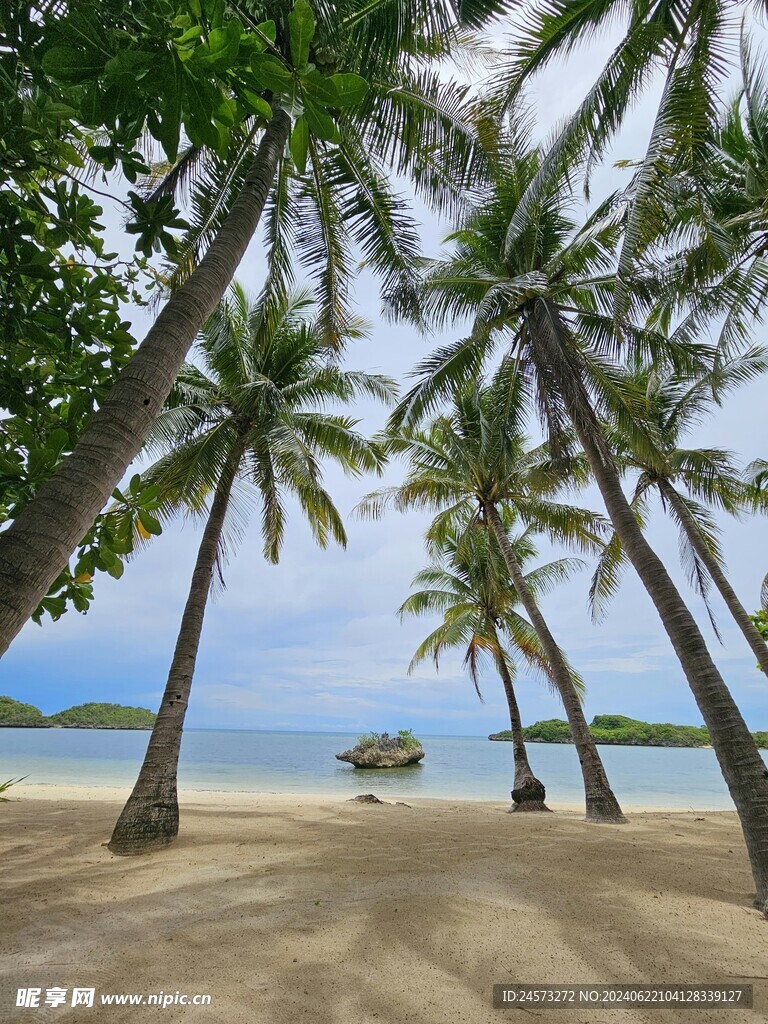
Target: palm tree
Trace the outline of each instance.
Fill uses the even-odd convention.
[[[765,204],[768,174],[768,68],[765,58],[756,57],[748,37],[743,33],[741,51],[742,87],[723,109],[697,161],[672,173],[664,188],[655,192],[655,214],[647,218],[645,242],[650,248],[651,267],[664,284],[652,319],[663,326],[674,322],[673,338],[686,344],[711,333],[726,359],[750,344],[757,324],[764,322],[768,287],[768,221]]]
[[[738,29],[749,9],[747,3],[718,0],[646,0],[631,6],[616,0],[589,0],[577,5],[567,0],[536,0],[511,34],[511,46],[496,75],[495,91],[502,106],[510,107],[539,71],[618,23],[624,26],[624,34],[576,110],[559,129],[541,165],[530,193],[524,197],[509,226],[510,238],[525,226],[534,206],[547,194],[553,181],[586,158],[589,168],[598,164],[637,100],[662,77],[663,87],[644,156],[636,164],[628,204],[626,228],[619,249],[614,297],[616,318],[621,320],[629,311],[634,273],[649,239],[668,230],[659,215],[659,196],[669,188],[668,174],[698,164],[709,145],[719,111],[719,90],[731,72]]]
[[[644,394],[647,419],[642,434],[635,430],[607,431],[620,465],[637,474],[631,506],[643,516],[646,497],[654,490],[680,529],[680,551],[691,582],[706,604],[715,630],[716,624],[708,603],[708,583],[713,581],[762,668],[768,675],[768,647],[727,579],[718,538],[719,531],[709,509],[717,508],[739,517],[750,505],[749,491],[730,453],[717,448],[683,448],[680,443],[685,433],[709,411],[716,398],[721,399],[727,392],[766,369],[763,350],[755,350],[718,365],[715,371],[693,380],[675,375],[663,377],[647,366],[629,372],[630,384]],[[602,599],[612,596],[619,582],[623,551],[616,534],[606,546],[593,580],[591,595],[594,610],[599,616]]]
[[[504,641],[505,637],[512,649],[536,674],[545,674],[546,659],[534,628],[513,608],[519,601],[517,594],[510,586],[499,550],[486,529],[475,523],[459,534],[449,533],[440,544],[433,543],[434,561],[414,577],[412,585],[418,589],[408,597],[399,610],[400,616],[442,613],[442,621],[419,646],[409,666],[409,675],[421,661],[431,657],[437,670],[442,652],[453,647],[465,648],[464,664],[481,700],[479,679],[483,655],[490,657],[502,681],[508,708],[512,735],[514,766],[513,811],[545,811],[545,786],[535,776],[528,760],[522,723],[513,683],[517,668],[515,659]],[[542,566],[525,575],[526,584],[538,598],[584,564],[575,559],[561,559]],[[534,557],[537,551],[528,530],[509,540],[521,566]]]
[[[597,534],[604,522],[595,514],[547,499],[542,492],[552,487],[552,475],[542,451],[528,451],[521,427],[523,409],[512,383],[513,364],[507,362],[487,389],[474,384],[454,396],[452,413],[436,418],[426,430],[405,427],[392,433],[389,449],[407,456],[411,465],[404,484],[369,495],[359,507],[362,513],[378,517],[389,504],[397,509],[424,508],[439,513],[432,530],[437,539],[454,524],[458,515],[477,518],[486,523],[500,549],[512,585],[538,637],[546,658],[547,670],[561,698],[580,761],[585,787],[587,821],[620,822],[625,820],[610,785],[584,715],[573,674],[546,621],[508,537],[500,509],[511,508],[519,520],[554,539],[593,551],[598,545]]]
[[[182,246],[183,285],[173,292],[130,363],[125,367],[74,449],[0,537],[0,651],[1,655],[39,604],[138,453],[171,388],[191,344],[229,286],[271,196],[266,235],[273,259],[285,272],[292,231],[301,226],[296,243],[321,281],[320,326],[338,341],[345,317],[344,286],[333,276],[350,251],[336,241],[343,226],[388,288],[395,278],[402,285],[415,254],[415,234],[409,231],[387,180],[389,173],[412,178],[418,190],[437,206],[449,204],[483,162],[481,141],[470,117],[466,88],[450,84],[427,62],[449,56],[463,42],[463,26],[479,26],[494,10],[488,0],[442,0],[415,8],[411,0],[378,0],[363,7],[355,0],[316,5],[310,53],[302,68],[295,67],[290,28],[292,3],[281,0],[262,4],[230,0],[230,7],[245,27],[264,40],[259,24],[274,22],[276,36],[269,53],[283,68],[271,94],[272,118],[250,114],[232,133],[226,158],[193,144],[183,146],[177,161],[153,188],[154,198],[200,176],[191,236]],[[295,96],[298,71],[307,71],[314,64],[316,91],[323,92],[322,75],[363,75],[369,95],[355,107],[343,108],[327,96],[298,127],[291,120],[300,108]],[[248,67],[244,81],[232,77],[239,110],[243,96],[255,87]],[[306,143],[307,163],[303,164],[299,139]],[[297,223],[297,205],[305,218]]]
[[[235,285],[203,330],[197,354],[203,365],[185,364],[166,408],[152,428],[149,447],[165,453],[147,474],[160,489],[166,515],[183,506],[207,518],[164,694],[138,780],[116,824],[109,847],[117,854],[140,854],[170,844],[178,833],[177,768],[183,727],[208,597],[217,565],[220,573],[228,513],[232,515],[236,487],[252,488],[260,501],[265,558],[277,563],[284,539],[286,495],[293,495],[322,547],[331,539],[345,546],[346,536],[342,521],[322,483],[321,459],[333,459],[349,474],[381,470],[383,451],[356,432],[354,419],[323,410],[324,406],[361,395],[390,400],[394,389],[387,378],[341,370],[328,361],[328,348],[307,316],[311,301],[305,292],[286,301],[277,313],[261,302],[254,303]]]
[[[768,460],[758,459],[747,465],[744,475],[749,497],[750,505],[753,510],[768,511]],[[767,572],[761,584],[760,599],[763,614],[768,612],[768,574]],[[766,639],[766,631],[762,630],[761,635]]]
[[[675,358],[683,367],[700,362],[700,354],[651,332],[625,324],[617,336],[612,305],[613,253],[621,222],[601,209],[579,232],[566,214],[570,193],[566,182],[555,183],[549,195],[521,204],[541,165],[541,154],[518,136],[499,182],[467,219],[454,237],[455,249],[450,258],[431,266],[422,305],[438,324],[472,317],[471,335],[441,348],[416,368],[421,378],[400,405],[395,422],[412,422],[478,369],[500,340],[520,373],[521,385],[534,398],[554,452],[564,449],[564,428],[569,420],[586,457],[620,542],[656,607],[707,726],[722,771],[740,817],[755,880],[758,906],[768,902],[768,774],[738,707],[714,663],[699,628],[664,565],[649,544],[622,489],[618,467],[601,423],[603,399],[618,392],[617,359],[622,345],[664,366]],[[631,395],[622,404],[611,403],[611,417],[636,419]],[[527,212],[510,236],[507,226],[523,207]]]

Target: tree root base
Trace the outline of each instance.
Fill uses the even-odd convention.
[[[111,853],[120,856],[139,856],[152,853],[170,846],[177,839],[179,828],[179,811],[175,792],[169,796],[150,798],[143,796],[138,799],[130,798],[117,821],[107,847]]]
[[[607,814],[593,811],[592,813],[588,811],[585,818],[586,821],[591,824],[629,824],[629,819],[622,813]]]
[[[509,809],[508,813],[533,812],[540,812],[553,813],[551,809],[547,807],[543,801],[535,800],[528,800],[520,803],[513,803]]]
[[[169,836],[148,836],[117,838],[112,837],[106,848],[113,854],[119,856],[139,856],[149,854],[167,848],[175,842],[177,834]]]

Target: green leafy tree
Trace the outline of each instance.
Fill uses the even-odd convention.
[[[151,431],[148,448],[165,453],[145,475],[160,490],[163,516],[185,508],[206,519],[167,683],[138,780],[118,820],[109,845],[113,852],[126,855],[145,853],[173,842],[178,832],[177,769],[184,722],[209,593],[216,570],[222,573],[228,521],[243,523],[248,510],[239,499],[239,489],[253,490],[260,505],[265,558],[277,563],[284,540],[286,494],[294,497],[322,548],[331,540],[346,545],[346,533],[340,516],[322,482],[322,460],[331,459],[352,475],[381,469],[383,451],[356,432],[354,419],[323,408],[364,395],[390,401],[394,390],[386,378],[340,369],[328,361],[329,349],[309,316],[311,301],[307,293],[294,296],[275,311],[264,301],[252,302],[241,288],[235,285],[205,326],[197,353],[201,365],[187,364],[182,368],[168,404]],[[362,330],[349,325],[350,337]]]
[[[148,268],[142,258],[123,261],[104,247],[102,211],[87,182],[76,180],[83,172],[84,129],[71,121],[75,111],[57,92],[48,93],[38,85],[39,59],[34,48],[42,33],[40,17],[30,17],[30,4],[7,3],[0,12],[0,295],[4,310],[0,339],[0,406],[4,413],[0,430],[0,521],[14,520],[35,497],[42,485],[72,450],[121,369],[126,365],[135,343],[121,308],[126,302],[145,303],[137,284]],[[87,584],[74,582],[72,573],[65,567],[34,615],[50,612],[57,617],[70,602],[81,609],[88,599]],[[101,546],[107,551],[110,531],[99,529]],[[93,537],[80,541],[90,546]]]
[[[414,176],[418,185],[437,196],[456,194],[456,176],[468,147],[440,144],[460,139],[456,102],[460,98],[426,68],[426,61],[448,54],[457,44],[459,24],[480,22],[491,6],[482,2],[456,7],[450,2],[414,7],[406,1],[360,8],[356,1],[314,8],[305,0],[244,6],[216,0],[136,0],[123,4],[109,3],[97,12],[79,5],[45,4],[12,46],[37,104],[57,103],[62,128],[82,127],[88,158],[108,172],[118,168],[131,181],[149,170],[138,148],[146,131],[159,143],[172,167],[163,189],[148,198],[131,195],[138,245],[144,253],[162,249],[180,259],[188,275],[164,306],[152,328],[87,425],[70,456],[43,484],[0,538],[0,650],[4,650],[40,602],[141,448],[192,342],[228,287],[274,189],[277,206],[266,232],[276,261],[283,261],[285,232],[295,220],[283,201],[287,186],[285,151],[290,137],[291,168],[302,178],[318,179],[320,165],[347,195],[343,205],[317,183],[310,185],[316,225],[307,239],[306,260],[314,266],[338,223],[359,241],[376,270],[396,266],[398,275],[413,253],[397,228],[398,210],[382,181],[383,169]],[[180,223],[167,197],[168,182],[182,179],[200,149],[223,170],[223,190],[200,201],[209,211],[192,226],[193,251],[177,249],[167,236]],[[325,330],[338,337],[345,318],[335,299],[321,307]],[[344,253],[336,248],[320,276],[330,279]],[[379,227],[371,236],[365,222],[372,217]],[[52,518],[58,523],[55,537],[45,526]],[[339,297],[331,282],[325,292]]]
[[[621,347],[663,367],[677,362],[677,370],[702,362],[702,349],[693,353],[656,332],[625,325],[617,336],[613,315],[614,251],[621,220],[601,209],[580,231],[566,214],[571,192],[566,181],[553,184],[548,196],[524,200],[541,166],[541,154],[518,135],[498,184],[464,221],[451,256],[431,267],[425,289],[423,308],[438,324],[469,316],[473,322],[470,336],[441,348],[417,368],[421,378],[401,405],[398,421],[412,421],[476,371],[497,344],[502,343],[523,387],[535,402],[555,453],[566,450],[569,422],[578,438],[622,546],[658,611],[711,736],[721,769],[740,817],[754,875],[759,906],[768,906],[768,775],[738,707],[712,659],[701,632],[664,565],[649,544],[622,489],[618,466],[600,422],[607,417],[605,397],[611,394],[611,417],[636,418],[631,394],[622,405],[614,402],[621,385],[616,373]]]
[[[548,499],[546,493],[552,486],[552,474],[546,467],[546,453],[528,450],[522,428],[524,411],[511,363],[506,363],[488,388],[472,385],[455,395],[450,414],[438,417],[425,429],[403,427],[393,433],[389,442],[391,449],[406,456],[411,466],[403,485],[370,495],[361,506],[362,513],[379,517],[388,505],[402,511],[412,508],[431,509],[439,515],[431,530],[436,539],[454,524],[457,516],[480,516],[491,531],[502,554],[511,583],[539,639],[546,658],[546,667],[563,703],[577,746],[585,790],[588,821],[625,821],[585,721],[575,678],[547,623],[508,538],[502,519],[504,507],[512,510],[520,521],[555,540],[594,550],[604,523],[598,515]]]
[[[768,673],[768,649],[726,576],[719,540],[719,531],[711,510],[716,509],[738,516],[750,509],[750,495],[731,453],[718,448],[684,448],[681,443],[685,434],[707,414],[715,403],[740,384],[765,371],[766,363],[763,350],[754,350],[726,362],[719,361],[715,370],[698,378],[659,375],[653,368],[642,367],[628,373],[627,382],[643,395],[645,416],[641,425],[609,431],[609,439],[620,463],[636,475],[632,506],[642,521],[645,517],[647,500],[654,492],[679,529],[681,556],[691,582],[707,604],[710,580],[716,586],[764,672]],[[626,561],[619,539],[614,533],[601,556],[590,592],[594,612],[599,617],[605,599],[614,594],[621,579],[621,567]],[[710,609],[713,626],[718,629]]]
[[[482,664],[487,657],[495,667],[503,684],[509,713],[515,770],[512,794],[515,810],[546,810],[544,784],[535,777],[527,756],[520,713],[514,688],[518,661],[523,661],[535,674],[550,678],[544,669],[546,658],[535,630],[515,609],[520,599],[510,584],[502,556],[486,529],[477,523],[459,534],[447,536],[440,545],[432,544],[435,560],[415,576],[412,584],[416,589],[401,606],[399,615],[442,614],[442,621],[419,646],[409,666],[409,673],[422,661],[431,658],[437,667],[444,651],[458,646],[465,651],[464,664],[479,696]],[[583,564],[573,559],[561,559],[528,572],[525,577],[527,586],[539,598]],[[536,553],[529,531],[509,539],[518,561],[523,567]]]

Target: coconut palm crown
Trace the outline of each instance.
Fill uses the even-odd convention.
[[[240,285],[233,286],[206,326],[197,349],[198,362],[185,364],[165,409],[153,428],[147,446],[150,452],[165,452],[145,475],[161,486],[166,514],[182,511],[203,514],[224,466],[236,456],[241,497],[240,526],[247,511],[247,490],[260,505],[265,558],[276,563],[285,537],[285,494],[291,494],[298,502],[315,537],[322,547],[331,539],[345,545],[346,535],[341,518],[322,484],[322,461],[331,459],[352,475],[380,470],[385,459],[381,447],[357,434],[354,419],[327,409],[364,395],[390,404],[396,390],[392,381],[381,376],[339,369],[310,317],[314,304],[310,292],[297,292],[284,300],[276,311],[264,302],[253,302]],[[345,326],[348,339],[364,336],[366,328],[362,321],[352,321]]]

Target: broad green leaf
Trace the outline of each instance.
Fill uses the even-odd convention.
[[[256,27],[258,31],[273,43],[276,41],[276,25],[274,20],[268,20],[261,23]]]
[[[95,59],[91,60],[81,51],[68,46],[54,46],[42,56],[42,62],[43,70],[55,80],[70,83],[79,83],[94,77],[102,70],[104,64]]]
[[[52,431],[46,442],[46,448],[53,453],[57,458],[68,445],[70,440],[68,431],[64,427],[59,427]]]
[[[152,133],[162,145],[167,158],[172,164],[177,158],[180,134],[182,106],[181,101],[180,69],[173,53],[169,52],[166,59],[163,93],[159,106],[159,117],[155,129]]]
[[[314,134],[320,138],[330,141],[334,139],[336,135],[336,130],[335,123],[330,115],[318,104],[306,97],[304,105],[304,110],[309,127]]]
[[[42,111],[45,116],[57,120],[62,120],[69,119],[76,116],[78,112],[75,108],[68,104],[54,101],[47,97],[45,106]]]
[[[214,110],[214,116],[217,121],[226,126],[231,127],[235,122],[237,110],[237,104],[235,100],[223,97]]]
[[[195,49],[192,58],[194,65],[220,71],[225,70],[231,66],[237,56],[240,43],[240,27],[238,21],[230,21],[226,27],[212,29],[208,36],[208,41]]]
[[[354,73],[340,73],[329,77],[335,88],[338,97],[336,105],[341,106],[350,106],[361,102],[368,92],[368,84],[365,79]]]
[[[212,119],[210,87],[207,82],[195,78],[188,73],[185,77],[186,96],[189,112],[189,117],[185,119],[185,126],[191,142],[197,146],[205,145],[216,150],[219,143],[219,133]]]
[[[107,571],[109,575],[116,579],[120,579],[124,572],[124,566],[122,561],[116,557],[114,562],[107,567]]]
[[[243,100],[253,113],[268,120],[272,117],[272,109],[269,103],[262,97],[255,93],[247,89],[243,91]]]
[[[98,557],[105,570],[108,571],[119,560],[113,551],[109,548],[102,545],[99,549]]]
[[[121,51],[113,58],[106,62],[104,70],[108,77],[118,84],[125,86],[133,84],[157,65],[159,55],[153,51],[130,50],[126,49]]]
[[[140,503],[143,507],[150,508],[153,504],[157,504],[157,500],[160,494],[160,487],[156,484],[151,484],[142,488],[140,498]]]
[[[267,54],[254,54],[251,61],[251,70],[258,81],[264,88],[269,89],[276,93],[285,93],[290,92],[294,84],[293,74],[282,62],[275,57]]]
[[[324,75],[315,68],[307,74],[301,76],[301,84],[305,94],[323,106],[339,106],[339,96],[332,77]]]
[[[304,174],[306,169],[309,137],[308,125],[306,117],[302,114],[295,122],[292,128],[290,142],[290,146],[291,154],[295,167],[299,174]]]
[[[288,16],[291,57],[294,67],[298,69],[305,67],[309,58],[310,43],[314,35],[315,29],[315,18],[311,7],[307,0],[297,0]]]
[[[173,40],[173,45],[179,48],[192,44],[203,35],[204,30],[201,25],[195,25],[183,33],[183,35]]]
[[[162,532],[162,528],[160,522],[146,510],[141,507],[138,511],[138,516],[139,522],[149,534],[159,536]]]

